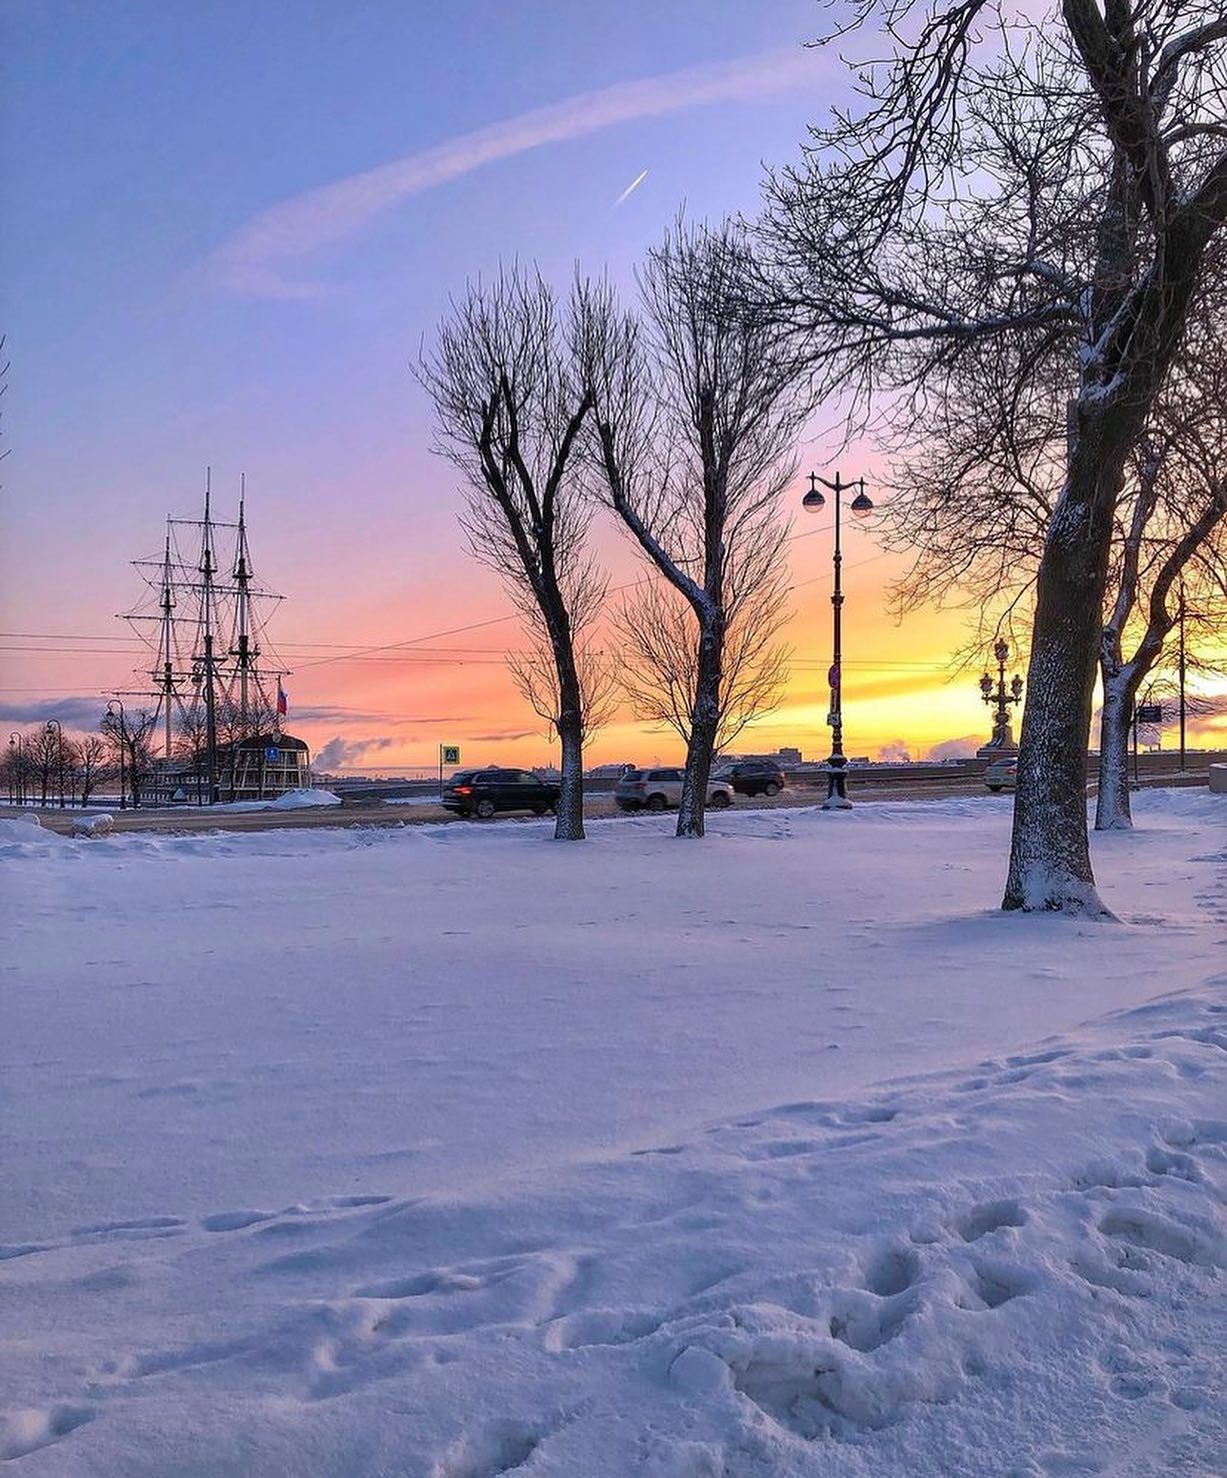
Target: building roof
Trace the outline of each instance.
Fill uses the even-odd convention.
[[[219,746],[221,750],[232,749],[239,750],[275,748],[285,751],[307,752],[309,747],[305,741],[291,735],[270,733],[253,735],[235,742],[233,745]]]

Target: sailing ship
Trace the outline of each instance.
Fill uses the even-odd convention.
[[[122,615],[143,642],[149,655],[136,674],[145,685],[115,696],[148,700],[141,714],[154,752],[143,789],[145,804],[266,800],[310,785],[308,745],[281,729],[288,705],[282,681],[290,670],[279,660],[268,636],[268,620],[284,597],[266,586],[255,574],[247,530],[245,476],[240,478],[237,521],[214,517],[210,470],[206,470],[202,518],[167,518],[161,556],[133,561],[146,589],[136,608]]]

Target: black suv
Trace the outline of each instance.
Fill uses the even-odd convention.
[[[773,796],[779,793],[786,785],[786,776],[777,762],[769,759],[740,761],[722,770],[718,778],[728,781],[738,794],[749,796],[761,794]]]
[[[533,773],[520,770],[491,768],[485,770],[459,772],[452,777],[442,796],[442,806],[465,817],[489,818],[499,811],[531,811],[534,815],[542,816],[556,807],[560,794],[559,786],[544,782]]]

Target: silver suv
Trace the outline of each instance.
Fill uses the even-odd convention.
[[[1014,790],[1016,785],[1017,755],[1000,757],[990,762],[984,774],[984,781],[988,789],[995,794],[1003,790]]]
[[[614,790],[614,801],[621,810],[632,811],[643,809],[659,812],[678,805],[681,799],[684,771],[680,768],[629,769],[619,778]],[[726,781],[712,778],[709,782],[706,807],[719,809],[728,807],[733,801],[733,787]]]

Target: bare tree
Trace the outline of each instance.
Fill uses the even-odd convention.
[[[576,639],[574,648],[581,703],[581,733],[585,744],[614,718],[620,699],[618,655],[600,647],[593,638],[580,634]],[[540,636],[531,647],[507,655],[507,666],[517,691],[535,715],[543,721],[547,738],[557,735],[557,719],[561,706],[556,665],[548,642]]]
[[[280,722],[275,705],[262,690],[251,687],[244,707],[233,695],[221,695],[216,704],[217,743],[223,747],[260,735],[268,734],[279,728]]]
[[[81,806],[88,805],[90,797],[99,784],[110,777],[110,768],[106,761],[108,749],[105,740],[98,734],[87,734],[73,745],[73,767],[75,782],[79,788]]]
[[[824,155],[774,181],[770,229],[816,354],[840,366],[854,395],[909,385],[944,405],[952,374],[993,351],[1036,357],[1040,376],[1061,363],[1045,351],[1075,336],[1062,373],[1070,389],[1069,444],[1036,578],[1027,704],[1023,722],[1006,908],[1105,912],[1093,885],[1084,802],[1086,754],[1115,516],[1128,464],[1173,364],[1212,244],[1227,220],[1227,79],[1223,71],[1227,18],[1214,0],[1107,0],[1061,0],[1060,17],[1032,27],[981,0],[937,0],[922,17],[916,0],[866,0],[858,16],[882,15],[895,48],[892,59],[864,74],[865,105],[814,138]],[[1083,199],[1079,217],[1049,206],[1071,180]]]
[[[26,759],[27,781],[28,790],[37,792],[40,805],[47,806],[50,797],[54,797],[62,807],[68,796],[68,786],[73,764],[72,742],[65,738],[58,723],[52,721],[25,736],[23,748]]]
[[[4,749],[2,763],[4,780],[10,800],[19,804],[28,804],[34,797],[34,766],[30,748],[31,736],[25,732],[9,734],[9,739]]]
[[[1220,313],[1194,326],[1167,386],[1157,400],[1145,434],[1132,458],[1126,493],[1118,513],[1119,536],[1109,582],[1112,598],[1101,636],[1100,663],[1103,690],[1096,829],[1125,829],[1131,825],[1128,776],[1128,750],[1133,710],[1143,686],[1161,661],[1167,641],[1184,613],[1202,634],[1218,639],[1227,623],[1227,349],[1222,338],[1227,316]]]
[[[576,651],[576,632],[587,624],[604,591],[604,578],[585,544],[591,514],[583,492],[578,439],[593,403],[575,368],[583,359],[579,289],[567,313],[560,314],[555,294],[538,273],[503,272],[491,285],[472,285],[439,330],[434,353],[418,365],[419,378],[435,402],[443,452],[464,477],[469,491],[465,526],[472,552],[498,574],[533,629],[542,633],[553,664],[557,702],[552,717],[562,749],[560,797],[555,829],[557,839],[582,839],[584,699]]]
[[[1020,339],[988,345],[987,352],[965,355],[947,378],[945,399],[922,398],[906,425],[917,440],[891,469],[892,498],[878,528],[887,548],[911,555],[911,568],[893,591],[900,613],[935,602],[971,605],[979,617],[970,650],[1033,614],[1034,583],[1059,494],[1067,428],[1066,388],[1041,357],[1069,359],[1076,346],[1046,330],[1042,354],[1020,355]],[[1101,715],[1096,829],[1129,827],[1128,755],[1132,708],[1178,619],[1177,594],[1185,582],[1193,592],[1199,632],[1215,639],[1222,629],[1227,479],[1227,253],[1213,253],[1206,284],[1137,445],[1127,461],[1114,519],[1099,659],[1104,698]],[[917,415],[924,417],[923,441],[918,433]],[[903,441],[897,422],[892,440]]]
[[[121,713],[106,713],[101,721],[100,731],[118,767],[122,759],[124,779],[132,799],[133,808],[140,807],[147,782],[154,768],[153,743],[158,724],[157,711],[138,709]]]
[[[656,684],[667,707],[688,699],[687,758],[677,826],[678,836],[702,836],[711,765],[722,721],[722,708],[734,691],[725,676],[730,632],[740,619],[746,636],[757,593],[776,586],[787,529],[780,512],[780,496],[792,473],[794,440],[812,405],[808,377],[798,369],[794,339],[785,326],[763,309],[756,263],[745,234],[738,226],[689,227],[680,222],[650,255],[640,279],[643,320],[616,312],[608,292],[589,293],[589,375],[595,399],[596,456],[607,499],[650,563],[688,607],[693,620],[692,658],[672,650]],[[670,638],[637,625],[648,662],[671,645]],[[682,684],[671,697],[668,684]]]
[[[173,743],[173,758],[188,768],[195,782],[197,804],[203,800],[206,788],[208,723],[204,701],[185,705],[175,717]]]
[[[618,619],[624,638],[625,658],[620,679],[637,717],[651,724],[671,728],[689,748],[697,684],[697,655],[690,607],[671,585],[657,579],[643,582],[623,600]],[[751,722],[774,711],[781,704],[789,670],[790,650],[778,637],[788,617],[788,583],[782,568],[744,596],[736,590],[731,593],[721,673],[719,716],[714,747],[716,754],[733,743]]]

